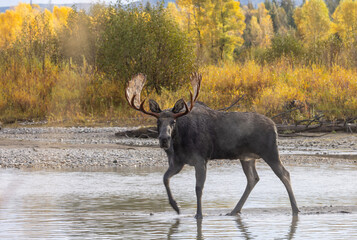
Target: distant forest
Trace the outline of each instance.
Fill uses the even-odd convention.
[[[292,122],[319,116],[331,121],[342,119],[354,119],[357,115],[357,26],[357,0],[332,1],[312,0],[297,5],[291,0],[240,3],[232,0],[209,0],[191,1],[179,0],[165,4],[138,3],[126,5],[119,4],[111,5],[94,4],[87,10],[55,5],[50,11],[37,5],[20,4],[0,14],[0,121],[7,122],[30,119],[57,122],[80,122],[117,121],[125,123],[134,118],[147,119],[138,113],[129,109],[123,94],[127,81],[138,72],[145,73],[148,78],[147,87],[144,96],[157,99],[165,107],[171,107],[175,99],[187,96],[189,86],[188,79],[191,72],[198,71],[203,74],[203,84],[200,100],[215,108],[226,106],[240,96],[244,96],[239,105],[239,110],[260,112],[271,117],[290,108],[299,108],[288,116],[275,120]]]

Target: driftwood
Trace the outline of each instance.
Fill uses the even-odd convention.
[[[317,133],[340,132],[357,133],[357,124],[348,123],[346,124],[342,123],[338,124],[326,123],[325,124],[303,125],[287,125],[277,124],[277,129],[279,134],[283,134],[285,136],[289,134],[302,133],[306,132],[313,133]],[[121,132],[114,134],[118,137],[146,138],[157,138],[158,134],[156,128],[157,127],[145,127],[134,130],[132,130]]]
[[[115,136],[119,137],[123,137],[140,138],[157,138],[158,136],[157,128],[155,127],[144,127],[134,130],[130,130],[122,132],[119,132],[115,133]]]
[[[338,132],[357,133],[357,125],[355,122],[357,121],[357,117],[352,118],[345,120],[339,120],[335,122],[327,122],[323,120],[324,114],[318,113],[313,118],[301,120],[292,125],[281,124],[277,124],[277,129],[280,136],[288,137],[291,136],[303,136],[296,134],[303,133],[325,133]],[[119,132],[115,134],[118,137],[148,138],[157,138],[158,136],[157,127],[144,127],[135,130],[131,130],[123,132]],[[287,114],[290,114],[294,111],[299,110],[304,106],[299,106],[288,110],[271,117],[272,119],[283,116]],[[218,111],[226,111],[230,109],[234,106],[239,102],[245,97],[245,93],[241,96],[240,96],[228,107],[218,109]],[[322,136],[326,134],[320,135]]]
[[[273,119],[274,119],[281,116],[285,115],[294,111],[302,109],[304,106],[299,106],[301,107],[296,107],[283,112],[276,115],[270,118]]]
[[[357,131],[357,124],[347,123],[349,124],[343,124],[345,123],[339,124],[326,123],[324,124],[304,125],[284,125],[278,124],[277,127],[279,133],[291,133],[312,132],[331,132],[335,131],[335,132],[339,131],[352,133],[356,133]]]
[[[352,118],[345,120],[339,120],[335,122],[328,122],[323,120],[324,114],[320,114],[315,116],[311,119],[300,120],[293,125],[287,125],[277,124],[278,132],[281,133],[290,133],[313,132],[334,132],[340,131],[352,133],[357,132],[357,125],[355,122],[357,118]]]

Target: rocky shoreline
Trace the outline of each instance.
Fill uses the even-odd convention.
[[[86,127],[20,127],[16,128],[3,128],[0,132],[0,168],[43,169],[72,169],[95,168],[154,166],[167,166],[167,160],[165,152],[158,147],[158,141],[154,139],[145,139],[122,137],[117,137],[115,133],[126,131],[131,128],[111,127],[100,127],[96,128]],[[319,134],[300,137],[285,137],[279,138],[279,146],[282,161],[286,163],[316,164],[323,161],[333,164],[340,161],[357,163],[357,134],[337,134],[329,134],[318,138]],[[240,164],[238,160],[222,160],[218,161],[210,161],[209,165]]]

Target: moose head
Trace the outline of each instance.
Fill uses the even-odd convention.
[[[148,115],[154,116],[157,120],[157,126],[159,135],[159,139],[160,147],[165,150],[169,150],[172,146],[172,136],[175,128],[176,120],[181,117],[186,115],[193,109],[195,101],[197,100],[199,94],[202,75],[197,73],[193,73],[190,77],[191,83],[194,91],[194,95],[190,90],[190,102],[189,107],[185,100],[181,99],[176,102],[173,108],[169,109],[162,110],[157,102],[151,99],[149,101],[149,105],[150,111],[146,111],[144,107],[145,99],[141,102],[140,97],[141,92],[145,84],[146,80],[146,76],[143,74],[138,74],[133,77],[129,82],[127,87],[125,91],[125,95],[128,102],[130,106],[136,110]]]

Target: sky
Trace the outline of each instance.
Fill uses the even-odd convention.
[[[114,3],[117,1],[115,0],[51,0],[51,3],[54,4],[64,4],[83,3],[92,3],[101,2],[110,3]],[[26,3],[30,3],[30,0],[0,0],[0,7],[14,6],[18,4],[20,2]],[[49,3],[50,0],[32,0],[32,3],[35,4],[44,4]]]

